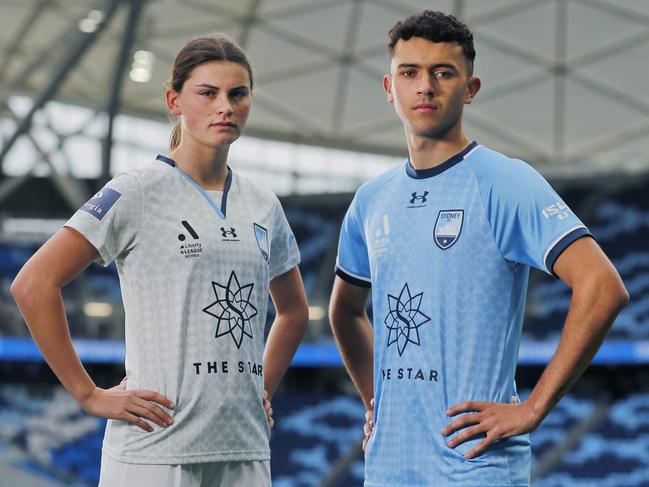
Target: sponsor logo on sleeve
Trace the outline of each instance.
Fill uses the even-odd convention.
[[[99,220],[102,220],[105,215],[121,196],[121,193],[108,187],[104,187],[82,206],[80,209],[92,215]]]
[[[560,199],[554,204],[550,205],[540,211],[545,219],[549,219],[553,217],[563,220],[567,218],[571,212],[570,208],[564,203]]]

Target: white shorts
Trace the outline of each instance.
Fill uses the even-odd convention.
[[[123,463],[102,454],[99,487],[250,487],[271,487],[270,461],[266,460],[254,461],[198,463],[194,464],[161,465]]]

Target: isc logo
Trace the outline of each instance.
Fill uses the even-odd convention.
[[[561,220],[562,220],[568,217],[570,211],[569,207],[559,200],[555,203],[557,204],[550,205],[543,209],[541,212],[544,218],[548,219],[553,216],[557,216]]]

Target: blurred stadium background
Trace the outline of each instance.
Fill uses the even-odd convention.
[[[618,319],[592,367],[533,435],[534,486],[636,487],[649,484],[649,188],[649,1],[643,0],[55,0],[0,0],[0,419],[0,486],[87,486],[97,484],[103,421],[84,415],[45,366],[9,294],[9,285],[24,262],[82,203],[118,171],[148,163],[158,153],[165,153],[170,126],[161,99],[174,53],[193,35],[220,30],[236,38],[250,55],[256,78],[254,107],[246,134],[231,150],[231,166],[278,193],[300,244],[303,274],[311,305],[308,335],[274,402],[273,475],[275,487],[362,486],[363,464],[359,446],[364,411],[339,361],[326,316],[340,222],[357,185],[405,158],[402,127],[384,97],[380,83],[387,66],[386,32],[397,19],[427,7],[458,14],[476,32],[476,72],[483,80],[482,91],[466,112],[465,132],[479,142],[528,161],[542,172],[586,223],[619,270],[633,299]],[[123,376],[123,312],[116,269],[93,266],[64,290],[70,327],[78,351],[100,386],[112,386]],[[569,290],[561,283],[535,271],[531,279],[518,378],[523,395],[529,392],[554,350],[569,301]]]

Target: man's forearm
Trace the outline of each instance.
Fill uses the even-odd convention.
[[[371,326],[366,316],[350,318],[343,322],[336,322],[332,323],[335,337],[345,366],[360,394],[367,409],[373,396],[373,335]]]
[[[552,409],[577,380],[592,360],[604,339],[616,316],[628,300],[628,295],[622,286],[618,286],[613,281],[586,285],[574,290],[569,311],[557,350],[527,401],[539,423]]]

